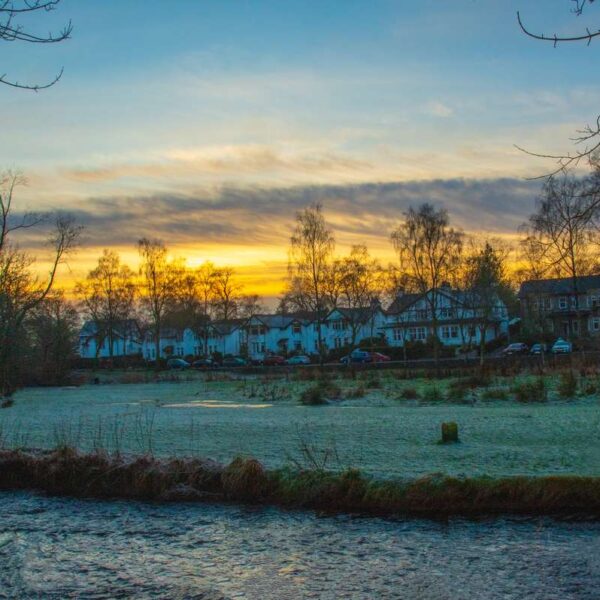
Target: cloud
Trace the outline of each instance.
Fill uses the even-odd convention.
[[[434,116],[444,118],[450,117],[454,114],[454,110],[448,106],[438,101],[428,103],[426,108],[428,113]]]
[[[163,194],[90,199],[70,211],[86,227],[85,245],[89,247],[132,247],[138,238],[145,236],[162,238],[169,246],[188,247],[283,247],[287,246],[296,211],[314,202],[322,202],[327,217],[342,245],[364,241],[382,246],[386,244],[390,232],[400,222],[406,208],[428,202],[447,208],[455,225],[469,232],[485,231],[494,234],[514,233],[533,208],[533,201],[539,189],[539,183],[506,178],[484,180],[446,179],[426,181],[327,186],[300,186],[281,188],[242,187],[222,186],[189,194]],[[28,241],[35,244],[34,237]]]

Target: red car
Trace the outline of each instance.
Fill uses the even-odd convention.
[[[371,362],[387,362],[391,360],[392,359],[388,356],[378,352],[371,352],[370,355],[371,358]]]
[[[277,355],[272,355],[264,358],[263,363],[266,366],[277,366],[284,365],[286,362],[285,358],[281,356]]]

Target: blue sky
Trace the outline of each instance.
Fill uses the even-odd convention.
[[[223,198],[223,189],[268,190],[305,189],[307,201],[314,186],[352,186],[444,180],[488,181],[495,199],[502,181],[516,181],[548,170],[548,163],[521,154],[513,144],[547,152],[565,151],[573,132],[600,113],[600,87],[594,78],[600,44],[553,46],[533,41],[519,31],[515,17],[518,9],[532,30],[558,34],[600,25],[600,7],[591,4],[580,18],[571,14],[571,0],[333,1],[244,1],[63,0],[58,10],[30,21],[43,31],[72,19],[73,39],[50,48],[3,43],[2,71],[22,81],[44,81],[64,65],[64,78],[54,87],[36,94],[0,88],[4,117],[0,165],[23,169],[30,181],[21,198],[29,207],[113,206],[114,227],[130,228],[132,214],[121,209],[128,198],[140,207],[151,206],[153,196],[191,199],[200,211]],[[224,236],[223,243],[183,240],[172,226],[164,231],[169,243],[194,257],[230,261],[255,242]],[[447,197],[447,206],[467,230],[487,228],[485,193],[479,210],[466,217],[455,194]],[[333,200],[329,208],[342,245],[361,240],[344,234],[344,217]],[[261,246],[271,257],[276,246],[283,261],[289,228],[280,220],[281,237]],[[495,225],[500,233],[511,234],[520,211]],[[103,237],[89,231],[88,253],[98,252]],[[521,212],[531,211],[536,188],[530,185],[531,198]],[[252,269],[260,263],[261,249],[254,249]],[[398,219],[406,206],[399,200]],[[373,212],[377,212],[377,198],[372,198]]]

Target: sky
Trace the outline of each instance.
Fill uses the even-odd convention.
[[[571,0],[455,0],[449,1],[357,0],[203,0],[63,0],[56,11],[22,18],[33,30],[45,32],[72,20],[72,38],[53,47],[2,42],[1,71],[22,82],[44,83],[64,66],[63,78],[52,88],[35,93],[0,86],[2,125],[0,167],[22,170],[28,181],[14,200],[18,210],[61,210],[73,213],[85,227],[81,250],[69,260],[67,280],[82,279],[105,246],[119,251],[125,260],[136,265],[136,240],[143,236],[159,238],[192,266],[206,260],[235,266],[248,291],[276,296],[285,278],[288,243],[296,211],[318,200],[335,232],[340,254],[362,242],[384,261],[394,260],[389,235],[409,206],[428,201],[447,208],[454,224],[477,235],[511,238],[533,208],[542,183],[528,179],[550,171],[552,164],[519,151],[514,145],[549,154],[569,150],[573,134],[600,113],[600,85],[595,77],[600,42],[559,46],[533,41],[518,30],[517,10],[532,31],[562,34],[600,27],[600,6],[589,5],[580,17],[573,15]],[[28,230],[19,241],[44,266],[43,234]]]

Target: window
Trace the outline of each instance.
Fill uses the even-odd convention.
[[[293,333],[296,334],[300,334],[301,332],[301,325],[296,323],[295,323],[292,328]]]
[[[573,321],[572,324],[572,330],[576,335],[579,331],[579,322],[577,321]]]
[[[417,318],[422,319],[427,319],[428,312],[427,309],[420,309],[416,311]]]
[[[567,298],[565,297],[560,297],[559,300],[559,309],[564,310],[567,308]]]
[[[441,337],[444,339],[454,339],[458,338],[459,330],[457,325],[451,325],[449,326],[442,326],[441,331]]]
[[[440,311],[440,317],[443,318],[451,318],[454,316],[454,312],[452,308],[441,308]]]
[[[335,338],[334,341],[334,347],[337,349],[341,348],[344,346],[344,342],[343,338]]]
[[[333,328],[336,331],[341,331],[345,329],[345,322],[342,320],[336,320],[332,322]]]
[[[252,326],[250,329],[250,335],[254,336],[259,335],[264,335],[265,333],[265,328],[261,326]]]
[[[265,351],[265,343],[263,342],[252,342],[251,344],[252,352],[253,354],[264,353]]]
[[[295,341],[294,344],[294,348],[296,351],[300,351],[302,349],[302,345],[301,341]]]
[[[588,298],[589,302],[588,306],[590,306],[593,308],[597,308],[598,306],[598,297],[594,295]]]
[[[393,331],[393,340],[396,341],[402,341],[404,338],[404,330],[401,328],[394,328]]]
[[[596,317],[590,319],[589,324],[589,330],[595,332],[596,332],[600,331],[600,318]]]
[[[426,335],[426,331],[424,327],[413,327],[408,329],[408,338],[412,341],[425,341],[427,336]]]

